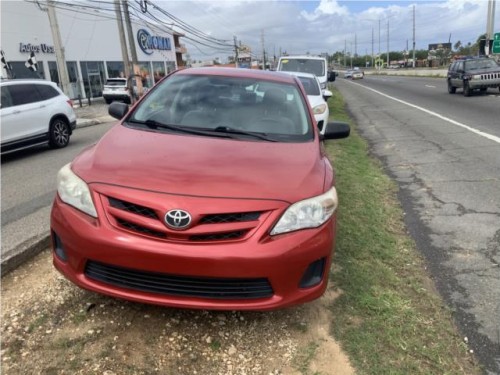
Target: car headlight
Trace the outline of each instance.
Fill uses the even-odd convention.
[[[313,113],[316,114],[322,114],[326,111],[327,107],[328,106],[324,103],[318,105],[313,108]]]
[[[70,164],[67,164],[59,170],[57,177],[58,193],[62,201],[93,217],[97,218],[97,213],[91,197],[89,189],[86,183],[71,171]]]
[[[473,74],[472,79],[476,79],[477,80],[481,79],[481,75],[474,75]]]
[[[322,82],[320,85],[321,89],[326,89],[327,87],[327,83],[326,82]]]
[[[300,201],[291,205],[285,212],[269,234],[274,235],[309,228],[315,228],[326,222],[334,213],[338,205],[338,199],[335,187],[333,187],[325,193],[315,197]]]

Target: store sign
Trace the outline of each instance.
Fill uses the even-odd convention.
[[[19,51],[23,53],[32,53],[30,52],[38,53],[42,52],[43,53],[55,53],[55,51],[54,46],[50,46],[45,44],[36,45],[28,43],[29,44],[20,43],[20,47]]]
[[[166,37],[158,36],[153,36],[147,31],[143,29],[139,29],[137,33],[137,39],[139,46],[145,54],[150,55],[156,50],[171,50],[171,43],[170,38]]]

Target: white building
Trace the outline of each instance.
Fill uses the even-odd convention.
[[[107,78],[125,76],[117,22],[113,2],[104,5],[109,9],[98,10],[81,7],[74,3],[72,7],[59,5],[55,2],[56,13],[71,87],[68,95],[72,98],[98,97],[102,95],[103,86]],[[12,78],[29,78],[36,77],[51,80],[60,84],[53,39],[46,7],[46,1],[31,2],[23,1],[0,1],[1,34],[0,45],[6,60],[12,68],[11,73]],[[132,27],[141,75],[146,86],[150,86],[161,77],[183,65],[182,54],[186,52],[185,46],[179,44],[179,39],[182,35],[163,25],[159,27],[133,17]],[[30,71],[25,65],[32,50],[35,54],[39,72]],[[1,77],[7,77],[9,72],[2,68]],[[88,2],[89,7],[99,4]]]

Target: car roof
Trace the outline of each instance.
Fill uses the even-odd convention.
[[[283,74],[287,74],[299,77],[315,78],[315,79],[317,78],[316,75],[309,73],[302,72],[288,71],[280,71],[279,73]]]
[[[56,83],[48,80],[43,79],[39,78],[41,79],[2,79],[0,82],[2,84],[18,84],[25,83],[38,83],[50,85],[57,85]]]
[[[257,70],[256,69],[234,68],[230,68],[222,67],[224,68],[212,67],[203,67],[199,68],[189,68],[176,71],[174,74],[187,75],[197,75],[220,76],[233,77],[257,79],[290,84],[294,84],[295,82],[293,76],[285,74],[281,72]]]
[[[301,55],[290,55],[288,56],[281,56],[280,59],[310,59],[321,60],[325,60],[325,58],[320,56]]]

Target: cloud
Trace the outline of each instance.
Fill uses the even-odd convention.
[[[308,21],[314,21],[321,17],[325,15],[329,15],[348,16],[349,12],[347,7],[339,5],[337,0],[321,0],[317,8],[311,13],[304,11],[300,13],[302,17]]]

